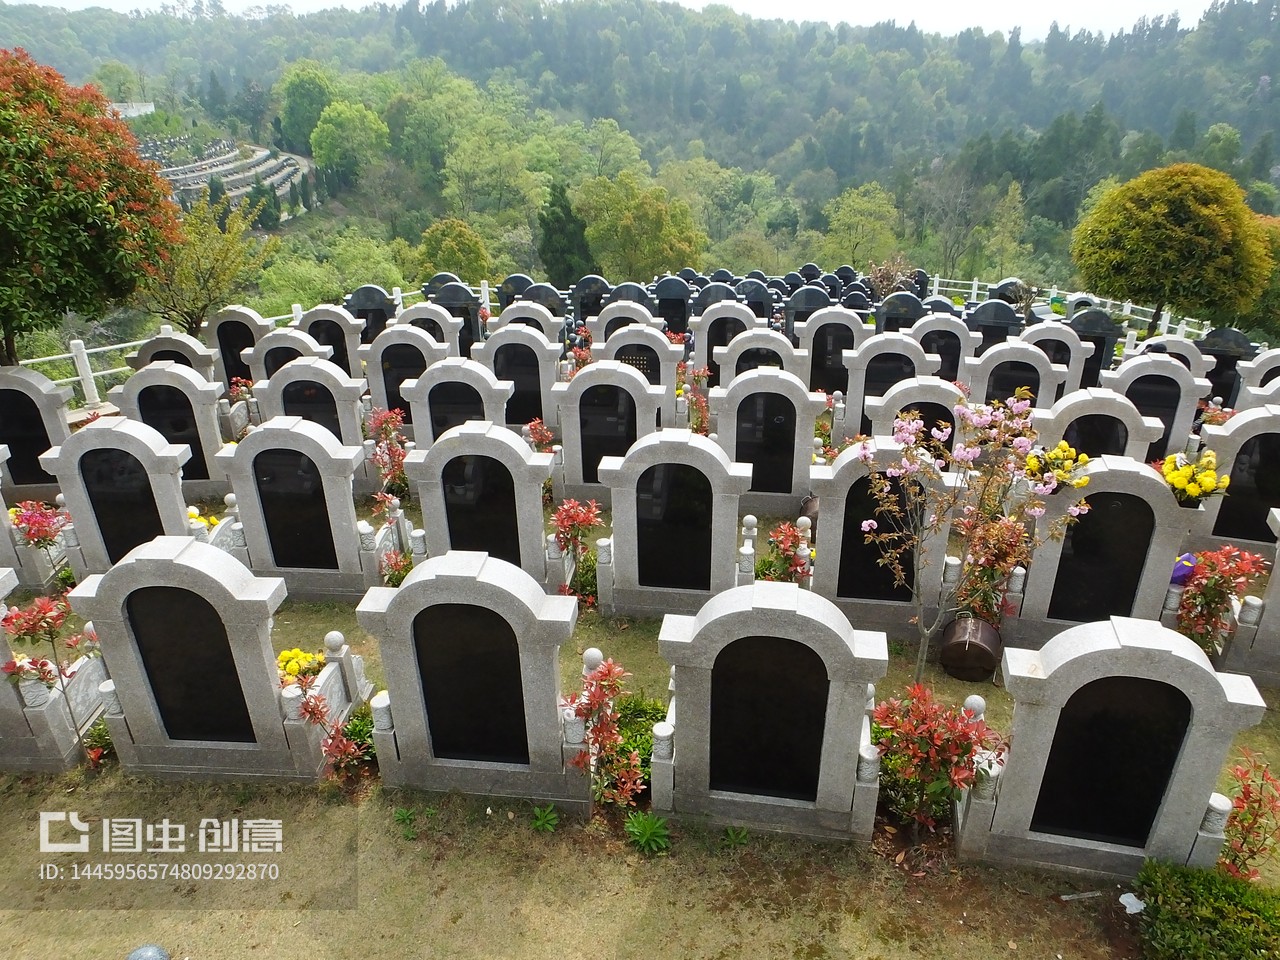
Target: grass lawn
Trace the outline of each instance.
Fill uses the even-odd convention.
[[[564,818],[554,835],[534,832],[528,802],[384,790],[374,777],[344,787],[158,782],[127,778],[111,763],[98,775],[0,777],[0,837],[8,868],[0,876],[0,922],[7,956],[121,958],[141,943],[155,942],[191,960],[260,957],[276,960],[428,958],[875,958],[937,957],[1138,958],[1137,940],[1116,899],[1125,888],[1084,879],[956,864],[941,841],[897,861],[901,840],[879,828],[872,850],[754,833],[742,847],[726,847],[720,833],[692,825],[674,825],[671,855],[647,858],[629,849],[616,814],[585,823]],[[90,818],[122,815],[127,808],[151,823],[165,817],[193,828],[204,817],[274,818],[284,821],[284,851],[265,857],[279,865],[279,880],[255,883],[167,880],[83,882],[77,886],[39,879],[38,810],[78,810]],[[595,645],[633,672],[628,688],[664,697],[669,669],[657,653],[658,621],[603,618],[588,611],[560,656],[565,690],[579,683],[582,649]],[[353,605],[285,602],[274,617],[274,647],[318,649],[327,630],[341,629],[380,687],[384,679],[376,642],[356,625]],[[997,683],[963,684],[932,670],[929,679],[941,699],[958,703],[975,691],[987,698],[989,722],[1007,732],[1013,703]],[[1267,690],[1267,719],[1238,741],[1280,758],[1280,691]],[[915,664],[909,637],[892,638],[889,677],[878,686],[882,696],[903,689]],[[184,857],[122,853],[108,858],[122,862],[178,862]],[[1099,890],[1102,895],[1063,903],[1059,895]],[[1273,864],[1265,881],[1280,887],[1280,871]]]

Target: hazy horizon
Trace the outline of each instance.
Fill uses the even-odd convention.
[[[1082,30],[1109,35],[1132,28],[1139,19],[1179,14],[1184,27],[1193,27],[1210,5],[1211,0],[1169,5],[1158,0],[1080,0],[1069,9],[1056,10],[1050,6],[1033,10],[1014,0],[992,0],[974,7],[938,0],[899,0],[889,14],[882,10],[862,12],[839,0],[811,0],[798,15],[796,5],[775,0],[730,0],[716,3],[680,0],[685,6],[697,9],[719,4],[758,19],[779,19],[867,25],[894,19],[902,27],[912,22],[922,31],[952,36],[970,27],[981,27],[987,34],[998,30],[1006,34],[1019,26],[1024,43],[1045,38],[1053,21],[1072,33]],[[73,10],[102,7],[120,12],[157,11],[166,4],[161,0],[44,0],[40,5]],[[270,6],[287,6],[296,16],[339,7],[358,9],[371,4],[357,0],[296,0]],[[254,0],[222,0],[225,11],[237,15],[269,5]]]

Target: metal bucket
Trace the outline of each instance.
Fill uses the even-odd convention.
[[[959,617],[948,624],[942,631],[940,659],[944,670],[951,676],[966,681],[981,681],[990,678],[1001,660],[1003,645],[998,628],[977,617]]]

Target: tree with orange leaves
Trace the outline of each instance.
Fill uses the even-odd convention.
[[[106,99],[95,87],[72,88],[55,69],[38,64],[25,50],[0,50],[0,365],[18,363],[16,339],[20,333],[57,324],[68,309],[89,317],[130,296],[143,278],[154,272],[179,238],[177,214],[167,183],[157,175],[158,168],[137,156],[137,143],[125,124],[111,113]]]

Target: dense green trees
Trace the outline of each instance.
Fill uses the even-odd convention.
[[[549,200],[538,216],[541,238],[537,250],[548,280],[559,288],[565,289],[582,277],[599,271],[586,240],[585,224],[573,211],[567,195],[567,185],[558,180],[552,186]]]
[[[1148,332],[1153,332],[1160,312],[1166,304],[1181,312],[1229,318],[1248,310],[1257,300],[1274,267],[1262,227],[1246,205],[1241,188],[1225,173],[1194,164],[1178,164],[1148,172],[1105,193],[1075,228],[1071,253],[1088,288],[1106,297],[1152,304],[1155,312]]]
[[[310,134],[310,150],[318,166],[335,174],[342,185],[348,187],[355,185],[364,169],[388,152],[389,138],[387,126],[372,110],[362,104],[337,101],[327,105],[320,114]]]
[[[707,238],[695,225],[687,205],[678,200],[671,201],[661,187],[643,185],[632,171],[624,171],[615,179],[596,177],[584,183],[579,191],[576,209],[586,223],[586,236],[592,253],[607,277],[614,280],[648,281],[655,276],[698,263]]]
[[[94,87],[72,88],[53,68],[39,66],[26,53],[0,50],[0,332],[0,364],[18,363],[16,339],[20,333],[58,324],[68,309],[92,317],[131,295],[140,282],[155,272],[177,240],[176,209],[168,198],[169,186],[138,158],[135,140],[122,122],[107,114],[107,102]]]
[[[311,153],[311,136],[324,111],[334,99],[334,88],[330,77],[318,63],[306,60],[299,60],[289,65],[280,82],[278,94],[281,102],[281,131],[286,149],[302,153]]]

